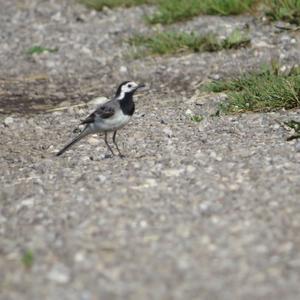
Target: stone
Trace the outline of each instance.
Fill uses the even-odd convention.
[[[14,118],[12,117],[6,117],[4,120],[4,124],[7,126],[9,126],[14,123]]]
[[[195,171],[197,169],[192,165],[188,165],[186,169],[188,173],[191,173]]]
[[[94,146],[96,146],[100,144],[101,142],[100,137],[96,136],[98,135],[94,135],[87,138],[88,143]]]
[[[185,171],[182,169],[167,169],[163,171],[163,174],[168,177],[178,177]]]
[[[69,271],[65,266],[61,264],[56,264],[58,265],[54,265],[53,267],[47,275],[47,278],[52,281],[61,284],[65,284],[69,282],[70,280],[70,276]]]
[[[121,66],[120,69],[120,73],[127,73],[128,71],[127,67],[125,66]]]

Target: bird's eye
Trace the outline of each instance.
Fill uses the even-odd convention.
[[[131,88],[133,86],[130,84],[129,83],[128,88]]]

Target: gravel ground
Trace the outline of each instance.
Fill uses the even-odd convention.
[[[245,16],[232,18],[200,17],[189,22],[171,27],[204,32],[208,29],[223,37],[234,29],[249,25],[253,45],[247,49],[134,60],[128,56],[129,49],[123,39],[135,32],[152,31],[142,21],[143,14],[154,8],[142,7],[96,13],[70,1],[2,1],[0,16],[1,32],[0,63],[0,99],[2,110],[0,117],[1,146],[0,169],[1,182],[0,201],[0,300],[71,299],[90,300],[105,299],[247,299],[297,300],[300,293],[300,205],[300,155],[294,142],[284,141],[289,134],[278,122],[300,118],[300,110],[261,114],[210,117],[224,96],[201,95],[196,90],[198,85],[209,78],[219,78],[255,67],[276,57],[287,67],[300,61],[298,32],[282,32],[264,21]],[[73,135],[72,131],[93,106],[84,104],[96,95],[109,96],[119,81],[130,78],[148,83],[149,88],[137,97],[137,112],[131,123],[119,133],[119,143],[126,155],[125,159],[105,157],[107,151],[101,137],[91,136],[59,158],[53,155]],[[35,44],[59,48],[58,52],[28,57],[24,51]],[[21,258],[29,249],[33,254],[33,266],[25,268]],[[206,116],[201,123],[191,122],[189,113]],[[49,112],[55,106],[58,110]]]

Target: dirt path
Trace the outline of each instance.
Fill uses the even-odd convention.
[[[150,29],[142,22],[143,12],[152,8],[143,7],[94,13],[79,5],[70,5],[69,1],[27,1],[1,1],[0,94],[1,109],[0,122],[1,141],[0,172],[1,178],[0,207],[0,300],[23,299],[165,299],[276,299],[297,300],[300,292],[300,204],[300,154],[295,151],[294,142],[286,143],[287,133],[277,122],[299,117],[299,110],[264,114],[245,114],[238,116],[210,117],[221,97],[198,97],[195,91],[202,80],[224,76],[255,67],[277,56],[286,67],[299,61],[299,36],[295,33],[279,32],[274,26],[262,24],[248,16],[232,18],[208,17],[197,18],[186,24],[184,28],[202,32],[209,29],[223,36],[235,28],[249,24],[253,45],[248,49],[135,60],[128,58],[129,47],[121,40],[134,32],[145,32]],[[126,154],[126,159],[106,159],[104,141],[92,136],[58,159],[53,155],[72,135],[72,130],[90,109],[82,104],[97,95],[109,96],[117,84],[128,77],[149,83],[149,90],[138,96],[136,117],[120,134],[120,144]],[[59,48],[58,52],[27,57],[26,50],[35,44]],[[206,117],[201,123],[192,122],[187,114],[188,110]],[[21,259],[30,251],[33,255],[32,267],[26,268]],[[82,106],[45,113],[53,107],[73,106],[77,104]],[[43,113],[27,114],[38,111]]]

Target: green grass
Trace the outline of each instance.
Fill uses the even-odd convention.
[[[44,52],[52,52],[50,53],[57,52],[58,50],[58,48],[48,48],[41,46],[34,46],[30,48],[25,52],[30,55],[36,54],[40,54]]]
[[[29,268],[31,268],[33,264],[34,260],[34,257],[32,251],[28,250],[23,254],[23,255],[21,260],[24,266],[24,267]]]
[[[237,29],[238,30],[234,30],[221,44],[221,48],[228,49],[235,49],[248,46],[251,42],[250,38],[248,34]]]
[[[272,67],[264,70],[258,73],[250,73],[231,80],[219,81],[215,81],[204,87],[205,90],[211,92],[225,92],[228,96],[228,100],[220,105],[220,110],[226,113],[257,112],[265,112],[274,111],[282,109],[290,109],[300,107],[300,77],[299,72],[296,68],[287,74],[282,74],[276,66],[276,68]]]
[[[204,118],[203,116],[199,115],[192,115],[191,117],[191,121],[198,123],[202,122]]]
[[[152,4],[158,2],[155,0],[79,0],[79,2],[85,5],[90,8],[100,11],[105,7],[113,8],[119,6],[128,7],[145,4]]]
[[[199,52],[210,51],[208,52],[218,51],[222,49],[228,49],[242,47],[247,45],[250,43],[250,39],[243,33],[236,29],[229,37],[222,41],[219,41],[215,35],[211,34],[200,36],[193,33],[177,32],[163,32],[157,33],[151,36],[136,35],[129,40],[129,44],[136,47],[136,57],[141,57],[145,55],[159,55],[172,54],[190,51],[191,52]]]
[[[157,11],[154,15],[145,17],[148,22],[154,24],[158,23],[165,24],[169,24],[180,21],[185,21],[202,14],[213,15],[221,15],[225,16],[230,15],[236,15],[253,11],[258,3],[264,5],[266,14],[273,20],[282,20],[299,25],[300,25],[300,0],[76,0],[79,2],[93,9],[101,11],[105,7],[113,8],[121,6],[126,7],[147,4],[152,4],[157,5]]]
[[[129,44],[133,46],[140,47],[138,50],[144,55],[153,55],[157,54],[159,55],[172,54],[181,52],[192,51],[196,52],[205,51],[217,51],[219,48],[219,44],[215,36],[213,35],[198,36],[192,33],[161,32],[163,33],[157,33],[151,36],[147,36],[137,35],[133,37],[129,40]]]
[[[201,14],[220,15],[231,15],[240,14],[246,12],[250,10],[255,1],[253,0],[186,0],[159,0],[158,3],[158,12],[152,16],[148,17],[148,21],[153,24],[158,23],[165,24],[169,24],[180,21],[184,21],[192,18]]]
[[[268,8],[267,13],[268,16],[273,20],[281,20],[289,22],[298,25],[300,25],[300,0],[265,0],[266,3]]]

